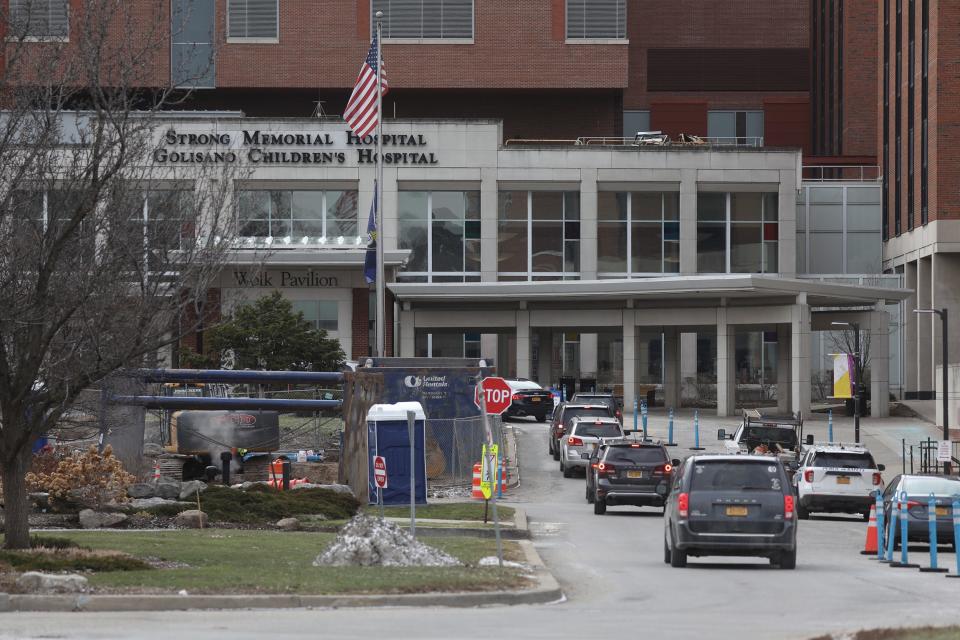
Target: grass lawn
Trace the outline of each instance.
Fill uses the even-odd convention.
[[[484,503],[479,501],[464,503],[445,503],[429,504],[425,506],[420,505],[416,507],[416,518],[483,521],[484,515]],[[409,506],[389,506],[384,508],[384,516],[389,517],[409,517]],[[503,506],[498,504],[497,511],[501,521],[512,520],[514,516],[514,508]],[[369,505],[365,507],[367,513],[374,515],[379,515],[379,508],[375,505]],[[487,516],[492,523],[492,509]]]
[[[960,635],[960,626],[938,627],[930,627],[916,628],[861,630],[848,637],[852,640],[956,640]],[[830,636],[823,636],[813,640],[831,640]]]
[[[459,558],[468,566],[411,568],[393,567],[313,567],[312,562],[335,536],[325,533],[226,530],[207,529],[202,531],[180,530],[165,532],[65,532],[61,535],[90,548],[122,551],[137,557],[165,563],[173,568],[95,573],[88,578],[99,593],[135,592],[150,593],[174,592],[184,589],[191,593],[266,593],[327,594],[408,593],[435,591],[475,591],[522,587],[527,583],[517,571],[475,566],[479,558],[496,554],[495,540],[457,537],[430,538],[426,542]],[[521,560],[522,550],[514,543],[504,542],[505,558]]]

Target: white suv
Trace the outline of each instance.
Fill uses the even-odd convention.
[[[885,466],[876,464],[868,449],[862,446],[837,443],[818,443],[804,447],[799,466],[792,479],[798,497],[797,512],[798,518],[807,520],[810,512],[828,512],[859,513],[868,521],[871,505],[876,502],[872,493],[883,488],[882,472]]]

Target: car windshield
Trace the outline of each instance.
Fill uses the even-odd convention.
[[[584,424],[580,423],[575,426],[573,434],[582,437],[595,437],[599,438],[620,437],[623,435],[619,425],[612,423],[604,423],[596,424],[590,423]]]
[[[767,443],[774,442],[782,447],[791,449],[795,447],[797,443],[797,436],[793,429],[787,428],[754,426],[748,426],[745,431],[742,441],[754,446],[761,443]]]
[[[869,453],[831,452],[820,452],[815,455],[812,466],[838,468],[872,469],[876,466],[872,457]]]
[[[633,464],[656,463],[662,463],[668,460],[667,455],[661,447],[624,447],[619,446],[609,448],[604,462],[615,464]]]
[[[905,478],[901,486],[901,490],[906,492],[911,495],[926,495],[930,493],[943,496],[949,496],[960,495],[960,480],[950,478],[936,477],[914,477],[910,478]]]
[[[599,407],[587,408],[568,408],[564,410],[563,417],[563,422],[568,426],[573,418],[582,417],[610,417],[610,413],[608,407]]]
[[[781,478],[778,466],[767,462],[716,460],[699,462],[694,464],[691,483],[691,489],[714,491],[720,490],[727,491],[732,490],[755,491],[782,491]]]

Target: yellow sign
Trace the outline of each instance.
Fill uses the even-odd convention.
[[[485,443],[482,449],[480,487],[485,499],[490,500],[496,480],[498,452],[498,445],[494,444],[488,447]]]
[[[849,399],[853,397],[854,369],[852,356],[848,354],[834,354],[834,373],[833,398]]]

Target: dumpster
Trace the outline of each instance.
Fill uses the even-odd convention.
[[[414,463],[415,500],[417,504],[426,504],[425,414],[420,402],[400,402],[393,404],[377,404],[372,406],[367,414],[368,444],[368,480],[370,505],[377,503],[377,490],[373,473],[373,457],[384,456],[387,468],[387,486],[383,491],[384,505],[407,505],[410,500],[411,460],[407,416],[408,410],[415,413],[414,434],[414,444],[415,448]]]

